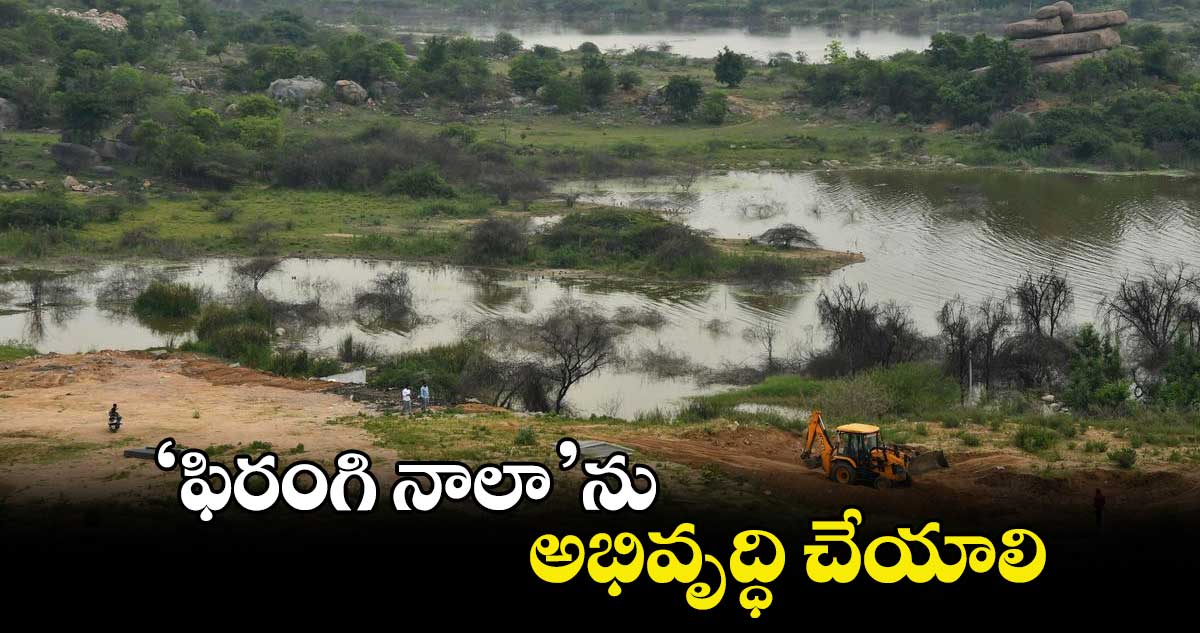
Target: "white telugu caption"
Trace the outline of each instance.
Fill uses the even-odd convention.
[[[334,459],[336,470],[331,478],[321,465],[307,460],[295,461],[279,472],[279,455],[267,451],[255,458],[248,455],[234,456],[235,473],[223,464],[210,461],[206,451],[177,448],[173,438],[165,438],[156,446],[155,463],[162,471],[180,470],[179,498],[182,505],[206,523],[232,503],[246,511],[263,512],[280,504],[298,512],[309,512],[328,506],[337,512],[368,512],[374,510],[380,497],[380,485],[371,470],[371,458],[361,451],[345,450]],[[480,465],[474,469],[461,462],[426,462],[402,461],[394,463],[398,478],[391,488],[392,507],[398,512],[432,512],[445,500],[458,502],[471,499],[481,508],[495,512],[510,511],[526,500],[534,504],[547,499],[554,486],[549,468],[538,462],[510,462]],[[616,451],[601,459],[582,459],[579,444],[572,438],[562,438],[556,445],[560,470],[568,471],[580,463],[586,480],[580,490],[580,506],[587,512],[645,511],[653,505],[658,491],[657,475],[651,467],[639,463],[630,467],[628,454]],[[359,482],[362,496],[349,494],[348,487],[353,480]],[[250,488],[252,478],[264,483]],[[297,485],[301,477],[311,485]]]

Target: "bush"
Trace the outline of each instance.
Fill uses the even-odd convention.
[[[200,311],[203,292],[199,289],[186,284],[155,281],[137,296],[133,304],[133,312],[143,319],[164,318],[176,319],[191,317]]]
[[[982,442],[979,436],[969,433],[961,433],[959,438],[965,446],[972,447],[976,447],[980,446]]]
[[[456,402],[467,395],[469,379],[476,367],[489,362],[480,344],[469,339],[452,344],[437,346],[423,350],[405,353],[386,359],[369,379],[371,386],[397,389],[407,386],[414,389],[425,383],[430,387],[432,397],[451,403]]]
[[[1108,447],[1107,443],[1102,441],[1096,441],[1087,441],[1084,446],[1084,451],[1088,453],[1104,453],[1107,451]]]
[[[424,165],[419,167],[391,173],[384,184],[384,190],[393,195],[406,195],[412,198],[452,198],[456,195],[454,190],[442,177],[437,168],[431,165]]]
[[[549,79],[543,87],[540,98],[547,104],[553,106],[559,113],[571,113],[583,110],[585,106],[585,97],[583,89],[577,78],[571,77],[556,77]]]
[[[532,427],[528,426],[519,428],[514,439],[514,444],[520,446],[531,446],[536,445],[536,437]]]
[[[619,87],[625,91],[630,91],[643,84],[643,78],[638,72],[632,69],[623,69],[617,73],[616,80]]]
[[[1132,448],[1122,448],[1107,453],[1108,458],[1122,468],[1129,469],[1135,465],[1137,458],[1137,452]]]
[[[1022,424],[1014,436],[1014,444],[1022,450],[1029,452],[1040,452],[1051,448],[1056,445],[1060,438],[1057,432],[1049,428],[1030,424]]]
[[[701,107],[701,116],[704,121],[712,125],[721,125],[725,120],[729,112],[727,96],[722,93],[712,93],[704,97]]]
[[[1092,325],[1085,325],[1073,340],[1074,349],[1071,360],[1068,386],[1063,398],[1072,409],[1079,412],[1100,411],[1110,411],[1124,404],[1129,396],[1129,384],[1122,373],[1120,353],[1118,348],[1108,336],[1102,342]]]
[[[677,75],[671,77],[663,90],[663,95],[672,112],[678,120],[685,120],[693,113],[700,104],[703,94],[703,88],[701,83],[697,78]]]
[[[87,213],[80,207],[73,204],[62,194],[49,192],[13,199],[0,199],[0,228],[22,228],[26,229],[48,227],[79,228],[87,221]]]
[[[468,237],[463,245],[460,257],[465,263],[487,265],[521,263],[527,259],[529,248],[528,238],[523,226],[512,220],[491,218],[478,223],[472,228]]]
[[[307,350],[283,350],[272,355],[267,366],[262,369],[278,375],[292,377],[315,377],[331,375],[341,371],[341,366],[336,359],[311,356]]]

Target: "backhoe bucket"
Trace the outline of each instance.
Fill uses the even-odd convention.
[[[949,464],[942,450],[931,450],[921,452],[909,462],[908,470],[910,474],[917,475],[926,472],[942,468],[948,468]]]

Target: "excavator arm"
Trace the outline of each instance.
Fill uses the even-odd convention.
[[[820,462],[827,474],[830,470],[833,451],[833,443],[824,424],[820,410],[814,410],[811,414],[806,434],[804,447],[801,458],[807,461],[811,459],[814,446],[819,440]]]

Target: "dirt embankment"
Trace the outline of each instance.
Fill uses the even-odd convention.
[[[178,475],[147,467],[144,461],[121,458],[122,448],[152,445],[169,436],[182,445],[200,448],[268,441],[276,452],[294,451],[305,458],[327,458],[346,448],[372,448],[373,438],[359,429],[326,425],[326,419],[357,414],[362,405],[325,391],[332,385],[315,381],[290,380],[188,354],[159,357],[147,353],[101,352],[78,355],[48,355],[0,366],[0,497],[19,499],[92,498],[130,494],[137,495],[178,485]],[[118,404],[126,424],[115,434],[106,430],[107,410],[114,403]]]
[[[396,478],[387,466],[398,457],[358,424],[327,424],[328,420],[367,412],[362,403],[333,392],[337,385],[276,377],[198,356],[113,352],[41,357],[0,365],[0,500],[7,502],[119,498],[123,501],[161,500],[174,494],[179,474],[161,472],[144,461],[122,458],[122,448],[153,445],[167,436],[188,447],[216,448],[215,459],[227,461],[239,446],[262,452],[265,442],[286,461],[306,459],[327,463],[342,449],[360,449],[371,455],[382,486]],[[1112,524],[1141,522],[1200,513],[1200,474],[1183,463],[1148,462],[1131,471],[1100,467],[1095,463],[1062,461],[1051,471],[1045,461],[1002,445],[947,451],[951,468],[919,474],[913,487],[879,492],[870,487],[838,485],[800,463],[801,437],[773,427],[718,421],[703,425],[633,425],[553,422],[517,417],[481,404],[427,426],[394,429],[422,443],[421,454],[444,459],[450,439],[455,451],[482,454],[510,449],[516,426],[533,425],[538,436],[606,440],[635,450],[635,461],[682,465],[682,480],[661,482],[677,490],[714,476],[733,479],[773,508],[805,508],[834,515],[849,504],[861,508],[865,515],[921,521],[940,520],[951,526],[1044,524],[1047,520],[1082,531],[1092,525],[1092,495],[1097,487],[1104,491]],[[119,404],[127,424],[116,435],[107,432],[105,412],[114,401]]]

